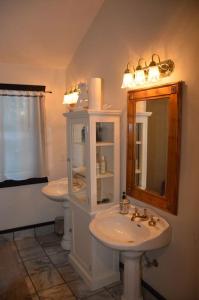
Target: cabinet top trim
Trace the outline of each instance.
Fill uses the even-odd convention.
[[[119,110],[95,110],[87,109],[89,110],[75,111],[71,112],[67,112],[63,114],[66,117],[79,116],[94,115],[114,115],[119,116],[121,115],[121,111]]]

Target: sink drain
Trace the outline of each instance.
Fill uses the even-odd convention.
[[[133,242],[135,241],[132,240],[128,241],[128,243],[135,243]]]

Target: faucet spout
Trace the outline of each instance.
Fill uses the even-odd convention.
[[[131,221],[135,221],[136,218],[140,219],[144,221],[148,220],[149,218],[147,214],[147,209],[144,209],[143,215],[142,213],[141,215],[136,207],[135,210],[133,214],[132,213]]]

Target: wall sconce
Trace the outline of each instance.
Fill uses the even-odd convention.
[[[161,61],[159,55],[155,53],[152,55],[152,59],[149,65],[147,66],[145,61],[145,66],[141,66],[141,61],[144,61],[143,57],[139,59],[138,64],[135,71],[132,74],[129,68],[129,63],[127,64],[127,68],[124,73],[123,78],[122,87],[120,88],[131,88],[148,82],[149,83],[153,83],[158,82],[159,79],[170,75],[174,69],[174,65],[175,66],[173,61],[169,59],[167,60]],[[154,58],[157,57],[159,62],[155,62]]]
[[[75,89],[65,93],[64,96],[63,104],[66,104],[70,106],[68,107],[74,107],[78,100],[79,96],[79,92],[77,88],[75,88]]]

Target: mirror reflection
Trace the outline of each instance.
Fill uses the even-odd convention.
[[[72,156],[71,154],[72,159],[71,164],[72,162],[72,192],[76,194],[76,198],[78,198],[78,200],[82,202],[86,201],[87,197],[87,190],[86,169],[86,145],[85,141],[86,135],[86,128],[85,124],[81,123],[76,123],[78,124],[73,124],[72,131]]]
[[[151,99],[147,99],[147,101],[136,101],[135,136],[135,184],[138,188],[155,193],[161,196],[165,196],[167,173],[168,140],[169,124],[169,98],[165,98]]]

